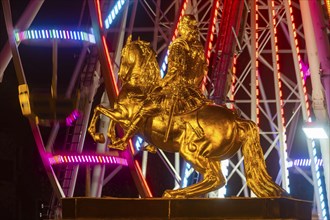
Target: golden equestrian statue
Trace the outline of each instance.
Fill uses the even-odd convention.
[[[149,44],[140,40],[134,41],[129,37],[125,46],[122,51],[121,63],[118,75],[122,83],[122,87],[114,107],[109,109],[100,105],[96,107],[88,130],[96,142],[104,142],[105,138],[102,133],[96,133],[96,121],[101,113],[112,119],[107,134],[111,142],[108,147],[122,150],[126,148],[129,139],[136,134],[142,137],[149,145],[150,152],[156,147],[168,152],[179,152],[182,158],[186,160],[197,171],[203,175],[203,180],[186,188],[164,191],[163,198],[181,198],[196,197],[217,189],[225,185],[226,181],[221,171],[220,161],[231,157],[242,147],[247,184],[258,197],[271,197],[287,195],[285,191],[273,181],[267,172],[262,150],[260,145],[258,129],[254,122],[240,118],[236,112],[225,107],[214,104],[209,100],[205,98],[200,89],[200,85],[206,72],[206,65],[202,46],[198,39],[198,33],[197,22],[192,15],[184,15],[179,24],[179,37],[172,42],[169,51],[169,66],[168,73],[165,78],[161,79],[160,72],[155,53],[151,48]],[[124,137],[116,138],[114,129],[117,123],[126,131]]]

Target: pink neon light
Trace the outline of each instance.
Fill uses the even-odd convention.
[[[85,163],[104,164],[118,164],[126,166],[128,165],[127,161],[125,158],[121,158],[112,156],[96,155],[63,155],[65,156],[59,155],[55,155],[53,156],[49,156],[48,158],[51,165],[66,163],[78,163],[80,164]]]

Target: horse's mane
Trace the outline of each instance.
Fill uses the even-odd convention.
[[[133,48],[131,49],[136,49],[140,52],[138,54],[140,62],[140,67],[141,71],[140,76],[141,82],[145,82],[149,84],[156,85],[158,85],[160,80],[161,80],[160,71],[156,57],[156,54],[154,50],[150,47],[150,43],[140,40],[132,41],[126,46]]]

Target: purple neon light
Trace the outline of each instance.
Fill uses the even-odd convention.
[[[126,166],[128,165],[126,159],[118,157],[106,155],[86,155],[82,154],[80,155],[52,155],[48,157],[48,159],[51,165],[64,164],[80,164],[84,163],[95,164],[105,164],[103,165],[110,164],[116,164]]]
[[[74,121],[75,121],[81,116],[80,112],[76,109],[66,118],[66,125],[68,126],[72,126]]]

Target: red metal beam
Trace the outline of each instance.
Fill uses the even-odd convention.
[[[102,16],[101,15],[100,4],[99,0],[88,0],[89,5],[91,18],[97,47],[98,47],[100,64],[101,64],[102,75],[104,79],[105,83],[106,90],[111,106],[113,105],[119,92],[116,81],[112,65],[112,63],[106,40]],[[135,161],[133,157],[134,153],[134,148],[132,147],[132,143],[130,140],[128,149],[122,153],[127,160],[128,166],[131,172],[133,179],[141,197],[152,197],[150,190],[142,174],[141,169]]]
[[[238,0],[226,0],[224,3],[222,16],[214,55],[212,62],[212,72],[210,77],[213,83],[215,88],[213,98],[217,103],[221,103],[225,101],[225,90],[227,79],[227,74],[230,67],[231,67],[235,49],[237,44],[235,38],[233,31],[234,30],[237,36],[240,25],[244,5],[244,1]],[[222,52],[218,58],[218,52]]]

